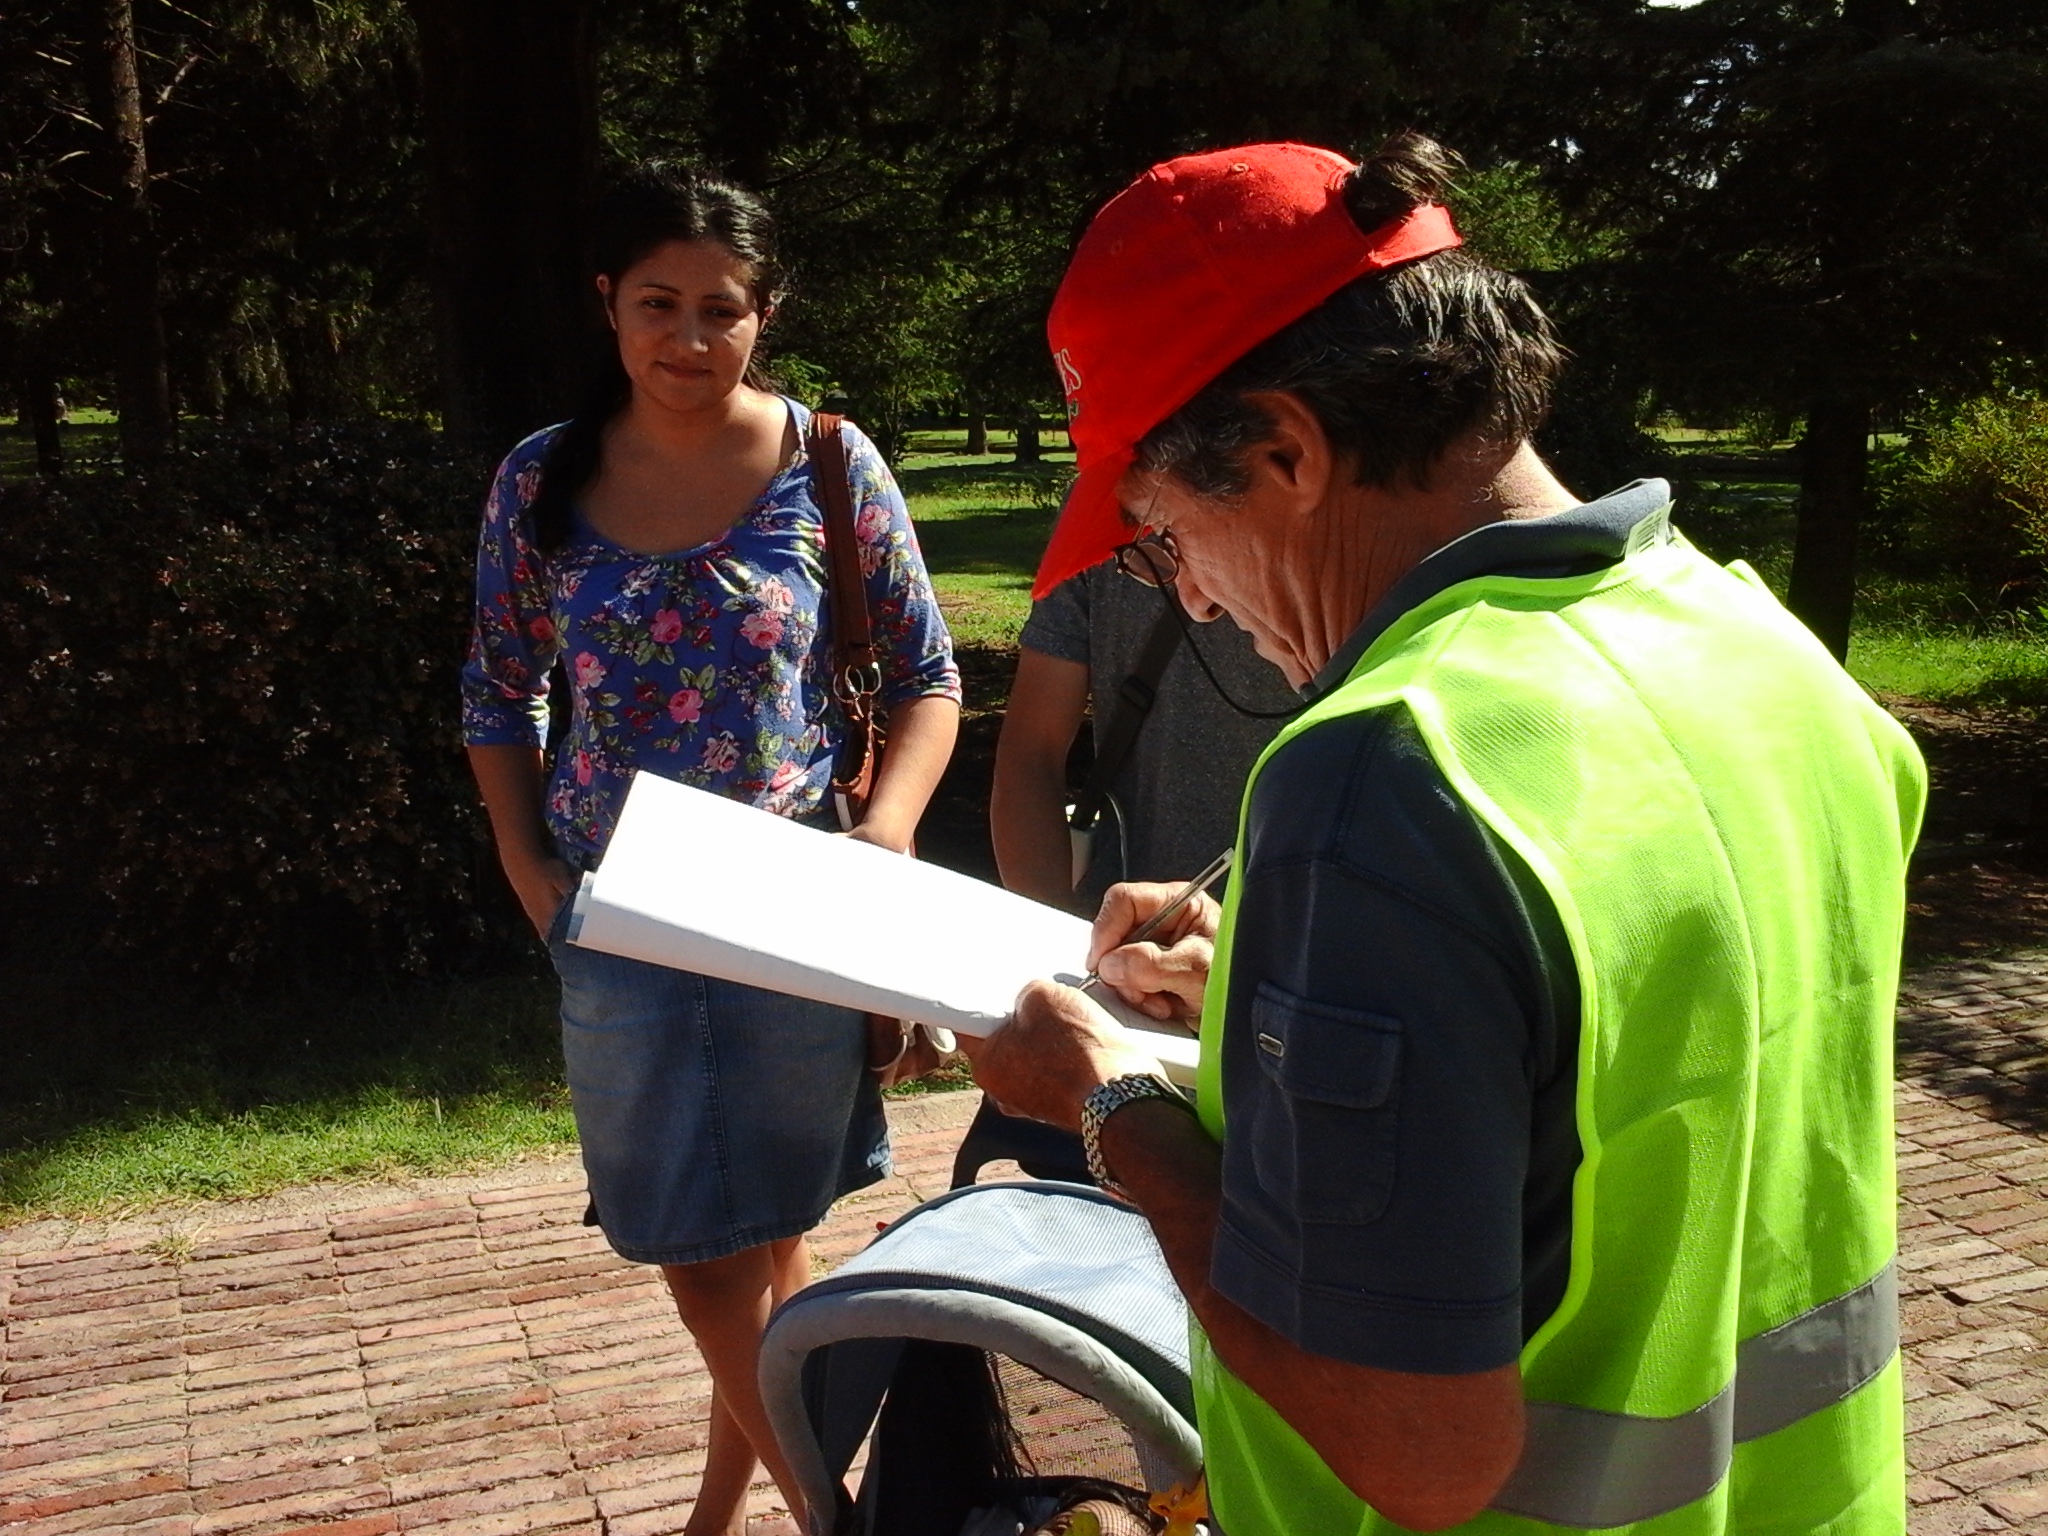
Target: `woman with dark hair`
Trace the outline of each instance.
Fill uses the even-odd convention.
[[[476,629],[463,684],[465,737],[508,877],[560,973],[566,1065],[595,1211],[610,1244],[628,1260],[658,1264],[714,1378],[709,1450],[689,1536],[740,1531],[757,1454],[789,1496],[794,1490],[762,1411],[755,1379],[759,1335],[772,1305],[810,1279],[804,1236],[836,1199],[887,1174],[890,1151],[861,1014],[569,946],[562,929],[577,876],[600,858],[633,774],[642,768],[821,827],[835,825],[828,790],[844,721],[831,687],[829,604],[849,597],[826,589],[821,495],[803,441],[809,412],[770,389],[757,344],[779,298],[772,220],[757,199],[725,183],[659,164],[634,171],[598,208],[595,280],[617,338],[616,359],[584,412],[519,444],[502,464],[488,499],[480,543]],[[875,448],[853,427],[844,429],[866,601],[873,615],[891,737],[865,818],[850,835],[903,852],[949,757],[958,723],[959,676],[901,495]],[[795,921],[824,921],[773,867],[678,869],[676,878],[721,882],[736,900],[784,903]],[[565,660],[573,709],[544,777],[549,669]]]

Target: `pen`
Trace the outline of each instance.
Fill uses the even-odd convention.
[[[1146,941],[1156,933],[1197,895],[1209,889],[1229,869],[1234,853],[1234,848],[1226,848],[1202,871],[1191,880],[1159,911],[1123,940],[1123,946]],[[1099,972],[1091,969],[1079,985],[1084,990],[1099,981]]]

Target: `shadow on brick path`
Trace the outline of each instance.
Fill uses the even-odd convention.
[[[1900,1075],[1953,1102],[2009,1124],[2037,1132],[2048,1129],[2048,950],[1994,959],[1973,959],[1923,967],[1910,974],[1902,987],[1898,1020],[1898,1067]]]

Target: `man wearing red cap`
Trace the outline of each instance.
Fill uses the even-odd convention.
[[[1418,1529],[1865,1532],[1904,1530],[1888,1043],[1907,857],[1918,828],[1925,773],[1910,742],[1746,569],[1707,562],[1672,529],[1660,481],[1579,504],[1532,450],[1563,355],[1527,288],[1464,250],[1441,201],[1453,160],[1431,141],[1405,135],[1360,166],[1306,145],[1255,145],[1158,165],[1101,211],[1076,252],[1049,321],[1081,472],[1039,573],[1039,591],[1135,543],[1198,619],[1230,618],[1310,699],[1251,774],[1227,906],[1197,901],[1151,943],[1123,943],[1172,888],[1120,885],[1105,900],[1090,961],[1134,1007],[1202,1021],[1199,1096],[1191,1107],[1128,1048],[1087,993],[1042,982],[976,1054],[977,1077],[1000,1103],[1082,1132],[1096,1176],[1144,1211],[1191,1306],[1196,1395],[1213,1509],[1227,1536]]]

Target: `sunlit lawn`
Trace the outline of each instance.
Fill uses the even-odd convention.
[[[69,421],[60,425],[60,437],[68,464],[75,466],[96,466],[113,462],[117,451],[117,433],[112,413],[101,408],[74,408]],[[0,480],[35,474],[36,467],[32,435],[13,421],[0,421]]]
[[[2028,626],[2013,626],[1987,631],[1869,627],[1858,631],[1851,641],[1850,670],[1858,679],[1879,692],[1952,705],[2048,708],[2048,620]]]
[[[1039,465],[1018,465],[1008,452],[972,458],[954,450],[962,434],[916,434],[899,474],[941,604],[960,644],[1002,649],[1012,646],[1029,610],[1029,583],[1073,468],[1070,452],[1050,452]]]

